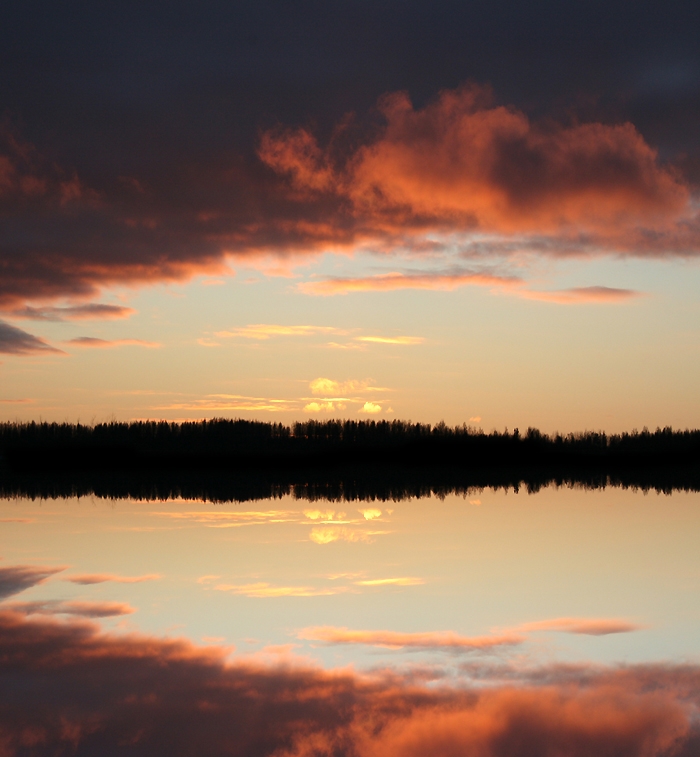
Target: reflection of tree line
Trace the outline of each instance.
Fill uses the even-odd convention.
[[[525,432],[484,432],[465,426],[415,424],[399,421],[311,421],[290,426],[252,421],[215,420],[180,424],[163,422],[112,423],[87,426],[76,424],[0,424],[0,446],[4,459],[0,481],[0,494],[45,497],[97,494],[106,497],[164,498],[177,496],[223,501],[241,501],[288,495],[306,499],[398,499],[431,495],[469,494],[486,487],[536,490],[548,484],[594,488],[612,485],[669,491],[674,489],[700,491],[700,431],[674,431],[669,428],[612,435],[591,432],[548,436],[532,428]]]

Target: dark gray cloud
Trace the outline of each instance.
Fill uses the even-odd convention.
[[[4,322],[0,321],[0,353],[23,355],[38,353],[60,353],[61,351],[53,347],[48,343],[42,339],[11,325]]]
[[[644,144],[659,151],[660,165],[673,165],[683,186],[700,184],[700,53],[697,43],[700,11],[696,2],[636,3],[633,15],[623,0],[578,3],[505,1],[466,3],[455,0],[362,3],[270,0],[247,4],[212,1],[199,3],[107,2],[66,7],[46,1],[4,4],[0,10],[0,115],[7,115],[0,136],[0,306],[29,318],[87,318],[88,311],[23,310],[27,300],[95,297],[106,284],[184,279],[198,272],[219,270],[226,251],[242,256],[270,250],[293,255],[327,246],[370,242],[378,248],[398,230],[369,226],[341,191],[303,198],[257,156],[261,135],[280,126],[306,129],[341,162],[375,139],[384,122],[376,105],[385,93],[407,92],[417,112],[466,81],[492,86],[499,104],[521,111],[546,134],[547,124],[634,124]],[[511,140],[494,165],[514,199],[540,175],[540,187],[554,193],[558,181],[585,170],[552,172],[551,153]],[[659,238],[650,233],[630,240],[625,252],[697,254],[697,222],[689,221]],[[615,151],[590,165],[617,178],[625,156]],[[580,228],[565,239],[553,235],[551,249],[579,247]]]
[[[11,311],[11,317],[42,321],[91,320],[103,320],[127,318],[135,312],[133,309],[123,306],[100,303],[87,303],[82,305],[34,307],[29,306]]]
[[[118,602],[92,601],[85,601],[75,600],[71,601],[51,600],[23,602],[14,602],[3,606],[3,609],[27,615],[64,615],[87,618],[101,618],[119,616],[133,613],[134,609],[129,604]]]
[[[17,565],[13,566],[6,566],[0,567],[0,599],[19,593],[34,586],[42,583],[53,575],[65,569],[62,567],[48,567],[24,565]]]

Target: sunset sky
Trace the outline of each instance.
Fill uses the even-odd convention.
[[[25,2],[0,9],[0,412],[1,418],[100,421],[111,419],[245,417],[287,422],[308,417],[397,418],[495,428],[536,426],[547,431],[700,426],[700,267],[700,56],[697,3],[431,2],[82,3],[52,4]]]

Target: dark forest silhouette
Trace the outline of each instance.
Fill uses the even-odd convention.
[[[217,419],[209,421],[174,423],[156,421],[87,425],[62,423],[0,423],[0,495],[40,497],[79,496],[123,497],[163,499],[170,497],[200,498],[216,501],[241,501],[288,495],[309,499],[398,499],[431,495],[466,494],[488,487],[536,491],[546,485],[593,487],[620,486],[667,492],[675,490],[700,491],[700,430],[675,431],[670,428],[610,435],[600,432],[546,435],[531,427],[522,435],[519,430],[487,433],[465,425],[453,427],[396,421],[311,421],[287,425],[254,421]]]

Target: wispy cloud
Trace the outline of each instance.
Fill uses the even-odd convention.
[[[270,584],[265,582],[244,584],[221,584],[214,586],[216,590],[250,597],[263,598],[294,597],[305,597],[328,596],[348,592],[349,588],[345,586],[317,587],[302,585],[283,586]]]
[[[362,586],[372,587],[379,586],[414,586],[426,584],[425,583],[424,579],[413,577],[393,577],[391,578],[366,579],[355,581],[355,585]]]
[[[187,521],[206,525],[212,527],[235,527],[247,525],[254,525],[305,522],[297,511],[278,510],[266,511],[196,511],[180,512],[176,511],[154,512],[151,515],[182,521]]]
[[[518,291],[518,296],[527,299],[566,305],[587,304],[624,303],[641,297],[645,294],[635,290],[597,286],[587,286],[554,291],[542,291],[523,289]]]
[[[615,618],[595,618],[561,617],[559,618],[549,619],[521,624],[511,630],[527,633],[541,631],[548,631],[561,632],[580,635],[601,636],[639,631],[648,627],[628,620]]]
[[[113,574],[76,574],[64,577],[64,580],[81,585],[90,585],[108,582],[127,584],[138,583],[149,581],[158,580],[163,577],[159,574],[149,574],[138,576],[124,576]]]
[[[341,295],[356,292],[383,292],[410,289],[448,291],[465,286],[482,286],[494,288],[523,286],[522,280],[516,277],[470,272],[453,272],[443,273],[422,272],[412,273],[390,272],[370,276],[351,278],[328,278],[303,282],[297,285],[297,290],[305,294],[326,296]]]
[[[422,650],[437,649],[446,649],[456,651],[483,651],[499,647],[519,645],[524,641],[524,637],[516,634],[509,634],[473,637],[460,635],[453,632],[424,632],[406,633],[384,630],[353,630],[343,627],[317,626],[303,629],[297,633],[297,637],[304,640],[322,642],[329,644],[352,644],[383,647],[393,649],[409,648]]]
[[[68,345],[87,348],[111,348],[125,346],[137,346],[149,348],[158,348],[162,346],[160,343],[138,339],[129,338],[109,340],[99,338],[83,336],[74,338],[66,341]]]
[[[387,336],[361,336],[355,338],[356,341],[368,343],[403,345],[416,345],[424,343],[425,339],[421,337],[407,336],[385,337]]]
[[[66,615],[87,618],[99,618],[119,616],[135,613],[135,609],[128,604],[119,602],[91,601],[71,601],[46,600],[38,601],[17,603],[17,602],[2,605],[2,608],[27,615]]]
[[[47,353],[58,354],[63,354],[61,350],[55,348],[43,339],[4,322],[0,321],[0,353],[16,355],[26,355]]]
[[[215,332],[215,336],[223,338],[230,337],[237,337],[258,340],[267,340],[272,337],[281,336],[310,336],[318,334],[340,334],[347,333],[337,328],[326,326],[301,325],[256,324],[247,325],[247,326]]]
[[[12,310],[9,314],[15,318],[43,321],[55,321],[102,320],[123,319],[132,316],[136,311],[131,308],[122,306],[98,303],[90,303],[80,305],[49,307],[36,307],[28,306]]]
[[[55,574],[65,570],[65,567],[53,567],[29,565],[0,566],[0,599],[19,593],[36,585],[42,584],[48,579]]]

